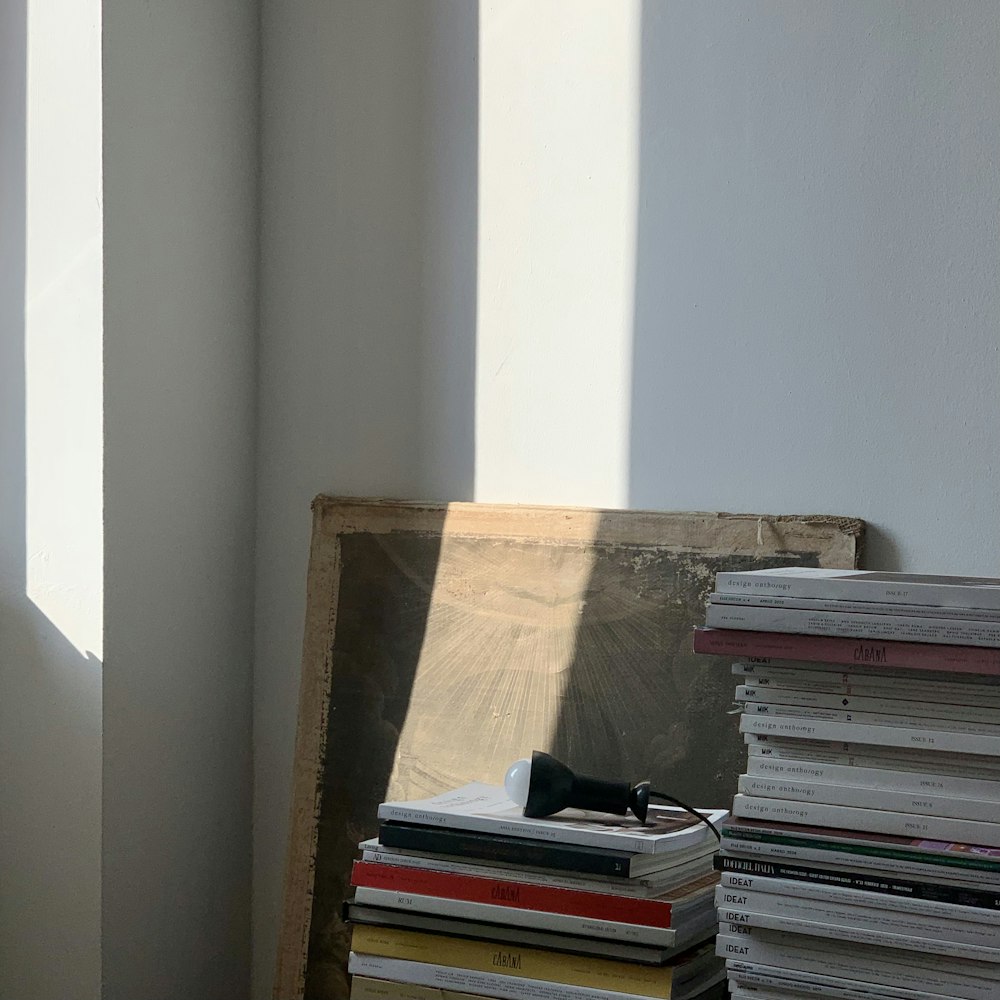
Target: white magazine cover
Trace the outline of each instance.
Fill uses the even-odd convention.
[[[559,843],[604,847],[636,853],[654,854],[681,850],[715,836],[705,823],[680,808],[650,805],[645,825],[633,816],[623,817],[569,808],[551,816],[539,819],[525,817],[520,807],[510,800],[502,787],[473,782],[455,790],[427,799],[402,802],[384,802],[378,808],[379,821],[441,826],[503,836],[522,837]],[[700,813],[717,826],[729,816],[727,809],[700,809]]]

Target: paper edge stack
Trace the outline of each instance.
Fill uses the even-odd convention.
[[[634,877],[588,874],[574,868],[575,845],[563,842],[567,832],[535,834],[539,851],[553,859],[562,854],[563,867],[518,864],[516,844],[529,842],[537,820],[514,826],[519,836],[487,832],[481,818],[471,827],[453,811],[456,795],[464,801],[494,795],[512,807],[500,788],[473,784],[421,802],[385,802],[379,807],[379,838],[364,842],[352,878],[354,896],[345,903],[345,917],[352,927],[351,1000],[471,1000],[476,996],[515,1000],[647,1000],[651,997],[707,1000],[725,995],[724,965],[715,955],[715,838],[706,826],[684,851],[664,852],[662,871]],[[685,961],[701,973],[705,984],[691,989],[671,988],[663,973],[673,965],[680,971]],[[645,907],[647,926],[603,918],[605,897],[620,913]],[[445,843],[455,833],[463,843],[462,854],[400,845]],[[567,892],[575,894],[563,909],[598,907],[590,918],[557,912]],[[693,932],[670,952],[666,942],[683,929],[681,920],[692,921]],[[586,849],[602,856],[593,863],[605,868],[617,852],[594,845]],[[632,956],[630,960],[583,953],[601,947]],[[689,862],[667,864],[667,858],[688,856]],[[673,913],[658,903],[673,898]],[[678,904],[686,892],[692,905]],[[717,810],[715,819],[725,818],[727,810]],[[577,974],[589,983],[571,981]],[[443,814],[434,803],[446,803]]]
[[[716,863],[720,871],[718,955],[725,957],[733,1000],[794,1000],[807,996],[862,1000],[989,1000],[1000,996],[1000,580],[794,569],[718,574],[703,629],[695,630],[695,651],[728,655],[740,682],[737,693],[748,760]]]

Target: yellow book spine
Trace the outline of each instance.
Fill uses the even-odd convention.
[[[356,925],[353,930],[352,950],[359,953],[493,973],[646,996],[660,1000],[671,1000],[672,969],[549,951],[493,942],[464,939],[372,925]]]

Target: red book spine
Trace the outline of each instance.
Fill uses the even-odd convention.
[[[694,652],[745,658],[797,660],[863,667],[871,666],[991,675],[1000,675],[1000,649],[995,648],[898,641],[887,641],[758,631],[695,627],[693,644]]]
[[[372,862],[355,861],[352,870],[352,884],[357,887],[367,887],[538,911],[571,915],[593,919],[669,929],[671,923],[671,903],[663,900],[626,897],[611,894],[423,869],[415,869]]]

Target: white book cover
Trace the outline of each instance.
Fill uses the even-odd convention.
[[[893,697],[876,697],[843,692],[804,691],[789,687],[761,686],[755,683],[738,685],[735,691],[735,700],[739,702],[768,703],[787,706],[807,707],[843,711],[877,713],[891,717],[906,716],[933,720],[940,719],[1000,726],[1000,708],[987,705],[953,705],[941,700],[927,701],[912,700]]]
[[[566,844],[602,847],[643,854],[657,854],[676,850],[714,839],[714,835],[705,824],[678,808],[650,805],[646,825],[631,816],[621,817],[570,809],[542,819],[524,818],[521,808],[510,800],[502,787],[473,782],[462,787],[428,799],[399,802],[383,802],[378,809],[378,820],[448,827],[503,836],[521,837]],[[702,809],[702,813],[716,826],[729,814],[725,809]]]
[[[749,757],[760,757],[822,763],[867,769],[909,772],[935,773],[945,777],[969,777],[988,783],[1000,782],[1000,759],[954,753],[944,754],[934,751],[910,752],[900,748],[884,747],[802,740],[782,740],[745,732],[744,739]]]
[[[867,766],[861,763],[843,764],[809,760],[804,758],[785,758],[768,755],[748,754],[747,774],[755,777],[807,781],[823,784],[846,785],[893,791],[947,796],[959,799],[978,799],[1000,805],[1000,780],[963,777],[961,768],[956,767],[953,772],[930,772],[887,767]]]
[[[827,976],[858,980],[874,985],[883,984],[968,1000],[997,1000],[995,990],[995,969],[991,964],[855,943],[849,949],[836,942],[803,935],[756,929],[743,934],[720,933],[716,940],[716,954],[728,960],[767,965]]]
[[[956,942],[931,933],[922,937],[896,932],[903,921],[886,913],[885,930],[872,926],[872,921],[857,920],[853,922],[834,916],[839,922],[833,923],[821,917],[817,908],[817,920],[802,919],[798,914],[809,908],[791,900],[785,913],[780,914],[745,911],[720,910],[719,932],[723,934],[739,934],[746,929],[760,929],[825,938],[842,943],[863,944],[955,959],[966,959],[986,963],[1000,962],[1000,949]],[[724,914],[734,914],[738,919],[734,920],[724,919]],[[831,907],[829,911],[832,915],[836,909]]]
[[[811,782],[794,779],[767,777],[744,774],[738,778],[738,791],[743,794],[767,798],[780,798],[806,802],[848,806],[936,817],[983,821],[1000,825],[1000,805],[994,800],[948,797],[920,791],[916,792],[900,791],[884,788]]]
[[[969,931],[967,924],[976,925],[973,934],[990,934],[980,940],[970,936],[969,943],[978,943],[992,947],[1000,947],[1000,910],[908,896],[874,890],[857,889],[842,885],[749,874],[725,872],[715,895],[717,906],[749,909],[761,912],[780,912],[783,899],[798,898],[829,903],[845,908],[852,913],[859,907],[867,915],[896,912],[943,920]]]
[[[550,873],[545,870],[519,867],[516,876],[518,881],[539,885],[606,893],[610,895],[634,898],[656,898],[711,871],[712,861],[717,845],[713,838],[711,843],[700,846],[692,852],[686,851],[678,852],[678,856],[691,858],[654,875],[627,879],[587,875],[574,876],[567,873]],[[406,852],[393,848],[385,848],[374,838],[359,844],[363,861],[416,869],[446,872],[486,878],[511,877],[510,865],[505,862],[488,862],[467,863],[444,857]]]
[[[955,719],[931,718],[908,715],[788,705],[765,702],[744,702],[744,713],[748,714],[857,723],[873,726],[886,726],[907,727],[955,733],[1000,737],[1000,727],[994,723],[969,722]]]
[[[731,982],[752,988],[751,996],[764,995],[764,990],[781,998],[788,995],[829,997],[844,1000],[928,1000],[930,996],[925,989],[920,991],[886,985],[876,987],[853,980],[820,975],[759,964],[731,961],[727,965],[727,971]]]
[[[993,870],[942,864],[931,861],[924,862],[909,858],[852,853],[848,856],[848,870],[869,870],[876,873],[882,871],[899,877],[936,880],[942,884],[1000,890],[1000,866]],[[796,844],[746,840],[723,835],[721,847],[727,853],[743,858],[818,864],[834,869],[844,867],[845,855],[842,851]]]
[[[754,733],[812,740],[816,739],[937,750],[951,752],[1000,756],[1000,736],[959,733],[950,731],[827,720],[813,720],[789,717],[762,715],[753,716],[743,713],[740,720],[740,732]]]
[[[968,607],[986,610],[1000,610],[1000,579],[986,578],[804,567],[783,568],[717,573],[715,590],[720,593],[773,594],[795,597],[956,607]]]
[[[801,598],[772,594],[724,593],[715,592],[709,595],[709,602],[715,604],[761,607],[767,607],[852,614],[901,615],[928,618],[962,619],[971,621],[1000,622],[1000,610],[913,604],[900,604],[872,601],[856,601],[813,598]]]
[[[960,842],[1000,848],[1000,823],[978,821],[941,817],[934,817],[872,809],[772,798],[765,798],[738,794],[734,797],[733,816],[886,834],[896,836]]]
[[[520,908],[369,887],[358,887],[353,891],[356,903],[384,908],[417,912],[487,923],[515,923],[524,927],[580,936],[587,936],[653,946],[670,947],[676,943],[677,929],[591,919],[569,914]],[[710,911],[706,909],[706,920]]]
[[[710,628],[732,629],[894,641],[989,647],[1000,647],[1000,626],[995,622],[940,618],[934,619],[902,615],[854,614],[785,608],[736,605],[710,604],[706,611],[705,625]]]

